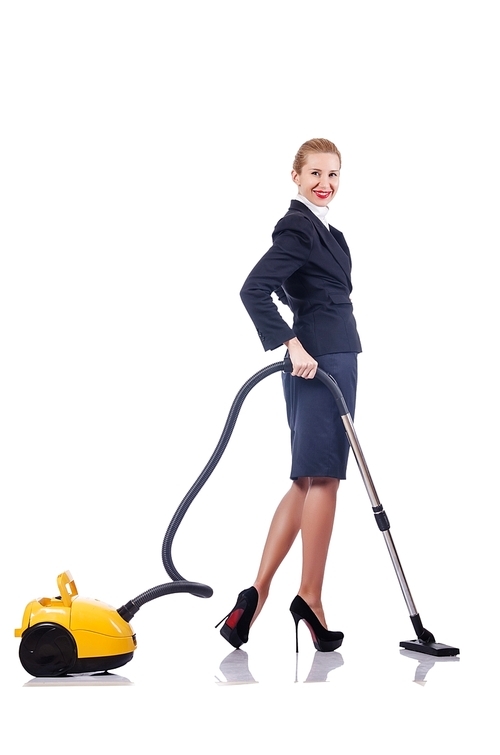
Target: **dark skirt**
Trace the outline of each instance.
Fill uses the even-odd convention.
[[[328,388],[316,378],[312,380],[292,376],[288,373],[283,373],[282,378],[288,418],[291,434],[291,448],[292,454],[291,479],[302,477],[330,477],[345,480],[350,445],[334,397]],[[336,381],[343,395],[351,417],[354,418],[357,381],[357,353],[348,352],[328,354],[317,357],[319,367],[332,376]]]

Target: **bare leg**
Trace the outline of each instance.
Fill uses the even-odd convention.
[[[257,576],[254,585],[259,595],[259,601],[252,622],[256,619],[268,596],[271,582],[278,568],[289,551],[301,527],[304,503],[309,489],[309,478],[300,478],[293,481],[291,487],[279,504],[272,520],[264,548]]]
[[[325,478],[310,478],[310,483],[303,507],[301,526],[303,557],[301,582],[298,594],[302,597],[314,612],[321,623],[327,628],[322,605],[321,597],[325,568],[335,515],[337,493],[339,485],[339,479],[323,477]]]

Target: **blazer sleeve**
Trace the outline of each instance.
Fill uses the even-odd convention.
[[[294,337],[295,333],[282,317],[272,297],[274,291],[282,302],[283,300],[282,284],[308,260],[312,252],[314,231],[312,223],[307,217],[298,213],[289,213],[277,223],[273,233],[273,243],[271,247],[250,272],[240,292],[241,299],[256,328],[265,351],[272,350],[282,345],[286,341]]]

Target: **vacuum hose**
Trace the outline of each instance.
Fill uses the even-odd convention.
[[[147,590],[117,610],[120,615],[129,622],[142,605],[157,598],[171,593],[188,592],[198,597],[208,598],[212,596],[214,590],[206,584],[186,580],[175,567],[171,554],[173,541],[180,524],[191,504],[211,475],[219,462],[231,437],[240,411],[244,401],[249,393],[258,383],[275,372],[292,372],[292,361],[287,357],[282,361],[271,364],[263,368],[246,381],[237,394],[230,409],[224,428],[217,445],[207,464],[178,507],[167,529],[162,545],[162,559],[164,567],[173,582],[160,585]],[[318,367],[316,375],[332,392],[342,418],[349,413],[341,392],[333,378]]]

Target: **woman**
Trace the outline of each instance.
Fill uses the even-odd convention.
[[[239,594],[235,606],[225,619],[220,634],[236,648],[248,640],[248,632],[267,599],[272,579],[300,530],[302,541],[302,574],[298,592],[290,607],[298,638],[298,623],[302,618],[309,626],[315,647],[320,651],[333,651],[342,644],[343,633],[328,630],[321,599],[325,567],[334,520],[339,481],[346,476],[349,443],[331,392],[319,381],[313,380],[318,366],[335,378],[345,398],[350,414],[354,417],[357,377],[357,354],[362,351],[349,296],[352,290],[350,253],[342,233],[327,223],[328,206],[338,191],[341,157],[336,145],[325,139],[313,139],[300,146],[293,164],[292,179],[299,190],[287,213],[274,228],[272,246],[250,273],[241,290],[241,297],[266,351],[285,345],[293,367],[292,372],[282,374],[292,448],[291,487],[281,501],[273,517],[254,584]],[[272,294],[291,308],[293,315],[292,328],[282,319]]]

